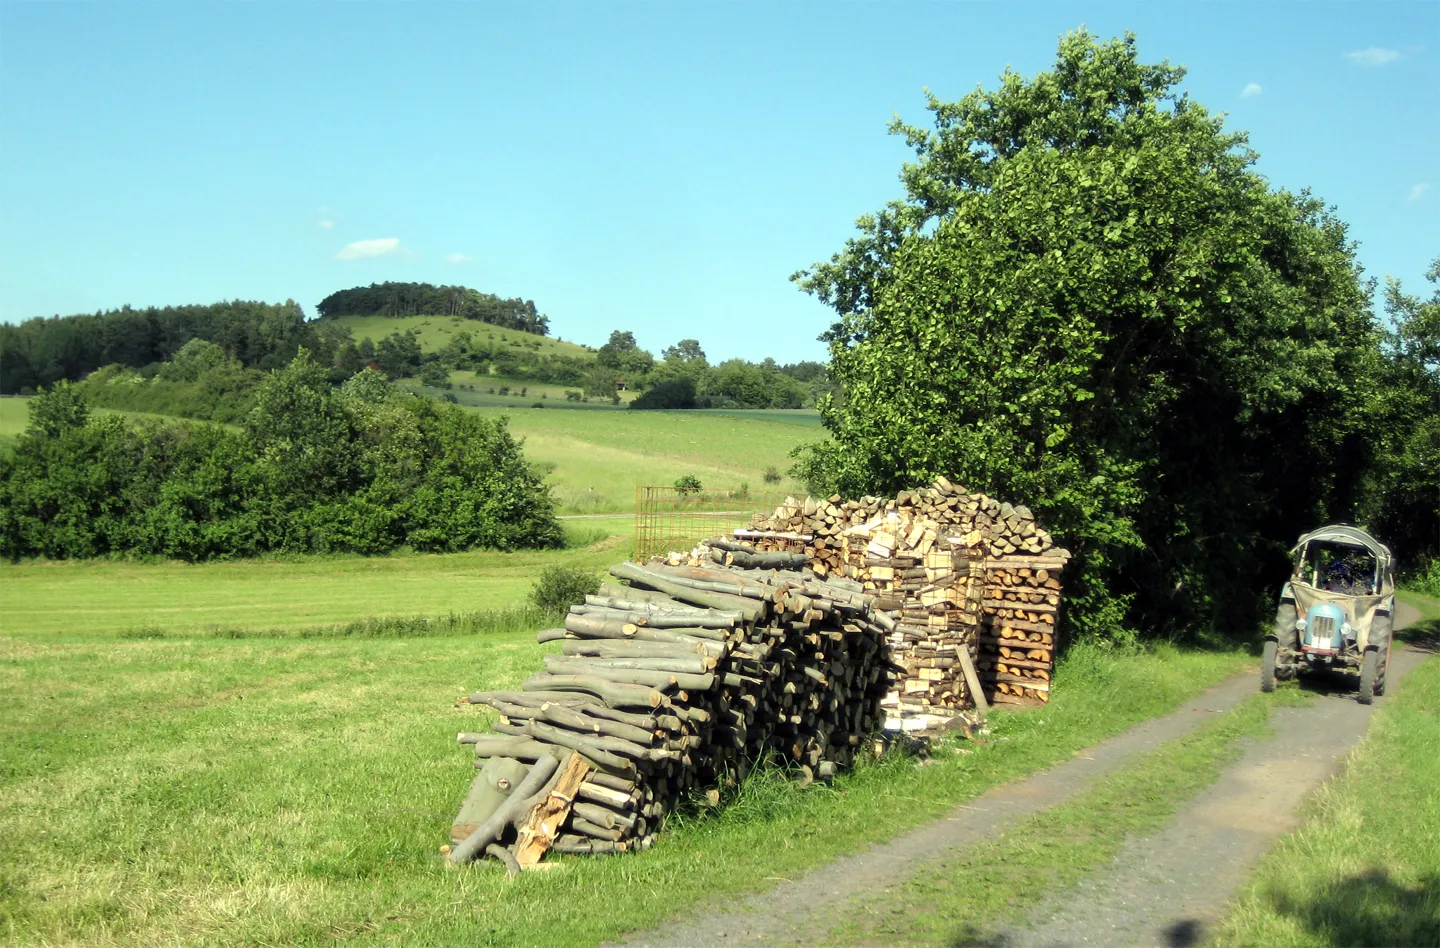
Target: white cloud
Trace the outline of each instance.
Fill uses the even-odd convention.
[[[346,245],[335,255],[336,259],[345,260],[362,259],[399,254],[403,252],[398,238],[381,238],[377,239],[355,241]]]
[[[321,219],[316,222],[318,227],[328,230],[333,228],[335,223],[333,220],[325,219]]]
[[[1394,62],[1401,57],[1400,50],[1372,46],[1365,49],[1346,53],[1345,58],[1358,65],[1369,67],[1378,67]]]
[[[456,252],[447,254],[444,258],[446,262],[454,264],[469,262],[475,259],[471,256],[463,253]]]
[[[1241,98],[1247,98],[1257,96],[1261,94],[1263,90],[1260,84],[1253,82],[1249,82],[1244,88],[1241,93]]]
[[[1412,203],[1420,200],[1426,194],[1430,187],[1429,183],[1420,183],[1413,186],[1410,190],[1407,201]]]

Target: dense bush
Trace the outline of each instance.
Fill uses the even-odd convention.
[[[219,346],[194,338],[171,361],[139,371],[119,365],[106,366],[91,375],[77,387],[87,403],[99,407],[155,413],[223,423],[240,423],[253,406],[256,393],[266,374],[227,359]]]
[[[115,416],[90,416],[79,386],[61,383],[33,400],[30,426],[0,462],[0,555],[68,558],[118,554],[156,555],[190,560],[251,555],[267,551],[381,553],[403,546],[425,551],[451,551],[479,547],[506,549],[561,546],[562,535],[549,494],[502,421],[491,422],[449,405],[396,392],[377,371],[362,371],[336,392],[324,371],[304,351],[287,366],[265,377],[239,433],[210,425],[144,424],[134,428]]]
[[[692,379],[683,377],[659,383],[643,393],[629,404],[629,408],[638,410],[653,409],[693,409],[696,404],[696,386]]]
[[[530,600],[539,608],[552,613],[565,613],[570,606],[583,603],[586,596],[597,594],[601,583],[600,579],[592,570],[576,567],[550,566],[543,569],[530,593]]]
[[[995,90],[978,90],[953,103],[930,98],[934,128],[894,124],[918,154],[903,170],[907,197],[860,221],[861,233],[832,259],[798,278],[840,316],[827,336],[841,393],[821,407],[832,438],[806,453],[799,473],[825,492],[886,494],[942,475],[988,493],[1027,502],[1077,555],[1067,577],[1067,607],[1073,627],[1098,637],[1219,631],[1249,634],[1270,603],[1287,547],[1301,530],[1354,510],[1371,427],[1366,392],[1376,361],[1376,328],[1345,227],[1311,196],[1271,190],[1241,136],[1176,88],[1184,70],[1138,62],[1133,36],[1105,43],[1082,31],[1063,38],[1054,70],[1026,79],[1008,72]]]

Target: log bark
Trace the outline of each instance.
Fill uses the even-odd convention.
[[[459,844],[452,849],[448,858],[452,863],[465,863],[471,861],[482,849],[495,841],[509,824],[516,818],[519,807],[529,796],[543,787],[560,763],[549,756],[540,758],[505,802]]]

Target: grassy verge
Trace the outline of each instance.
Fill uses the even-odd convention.
[[[1215,944],[1296,946],[1339,945],[1440,945],[1440,758],[1440,660],[1431,658],[1409,674],[1395,694],[1379,703],[1369,731],[1342,776],[1323,787],[1306,807],[1312,815],[1303,827],[1283,841],[1261,865],[1212,938]],[[1412,642],[1440,643],[1440,602],[1407,596],[1427,617],[1409,636]]]
[[[1110,868],[1127,838],[1158,830],[1174,812],[1216,779],[1243,751],[1238,739],[1262,734],[1275,704],[1309,701],[1298,689],[1286,688],[1272,695],[1256,695],[1185,736],[1172,740],[1078,797],[1025,820],[996,840],[943,861],[879,899],[869,899],[841,911],[848,920],[821,939],[828,944],[869,944],[901,938],[905,944],[988,944],[996,928],[1009,925],[1016,915],[1036,907],[1082,881],[1087,875]]]
[[[513,685],[536,667],[541,650],[527,633],[462,638],[167,640],[50,641],[30,636],[0,640],[0,834],[7,856],[0,864],[0,942],[7,944],[317,944],[343,938],[421,943],[592,944],[711,899],[754,890],[937,816],[954,803],[1058,760],[1179,703],[1251,662],[1244,654],[1168,651],[1119,655],[1077,648],[1059,668],[1055,703],[1036,711],[996,714],[991,744],[920,767],[894,757],[863,766],[828,787],[798,791],[775,774],[760,774],[720,811],[677,819],[650,852],[606,859],[564,859],[560,871],[507,883],[491,864],[447,871],[437,850],[473,772],[453,732],[478,726],[482,712],[453,708],[453,698],[474,688]]]

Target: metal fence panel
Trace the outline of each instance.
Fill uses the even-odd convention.
[[[642,562],[652,556],[676,550],[688,550],[701,539],[729,533],[734,529],[747,526],[754,514],[771,512],[792,495],[781,492],[740,489],[712,489],[680,490],[673,487],[637,485],[632,560]]]

